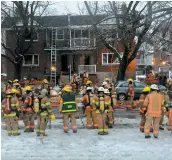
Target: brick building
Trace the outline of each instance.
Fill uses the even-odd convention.
[[[21,75],[29,77],[35,77],[39,78],[50,77],[52,64],[52,60],[51,53],[54,49],[56,57],[55,65],[57,78],[60,76],[61,71],[63,71],[64,75],[69,75],[69,65],[72,71],[81,74],[85,69],[91,74],[97,74],[98,79],[102,81],[105,76],[112,76],[112,73],[117,73],[119,63],[116,60],[112,62],[113,53],[107,50],[95,36],[91,26],[92,22],[90,16],[81,16],[63,15],[61,16],[47,16],[40,19],[36,17],[34,18],[35,24],[39,24],[40,28],[34,27],[36,28],[37,36],[36,34],[32,45],[29,50],[27,55],[23,58],[23,62],[21,70],[22,71]],[[9,47],[15,48],[16,41],[15,34],[12,28],[11,20],[7,17],[2,23],[2,28],[4,32],[6,39],[6,45]],[[7,75],[10,79],[14,77],[14,69],[13,65],[7,60],[6,65]],[[114,24],[101,24],[100,26],[102,30],[109,30],[117,32]],[[130,70],[127,74],[128,77],[135,77],[135,70]],[[101,20],[103,16],[97,16],[97,22]],[[29,40],[28,36],[25,41],[26,45]],[[18,26],[21,26],[20,21],[17,22]],[[9,54],[6,50],[5,54]],[[53,42],[55,47],[53,48]],[[2,56],[2,62],[4,59]],[[122,49],[120,52],[122,53]]]

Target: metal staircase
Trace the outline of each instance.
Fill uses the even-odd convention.
[[[50,79],[52,83],[56,86],[56,36],[57,32],[56,28],[52,28],[52,38],[51,53],[51,74]]]

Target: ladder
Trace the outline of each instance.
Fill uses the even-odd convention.
[[[52,28],[52,38],[51,53],[51,74],[50,79],[52,83],[56,86],[56,34],[57,36],[56,28]]]

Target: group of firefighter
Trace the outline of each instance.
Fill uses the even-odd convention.
[[[5,119],[8,137],[12,135],[17,136],[21,134],[18,132],[19,126],[19,116],[22,111],[23,114],[23,120],[25,128],[24,132],[34,132],[35,128],[37,136],[48,136],[45,132],[48,122],[56,119],[52,109],[53,104],[58,108],[58,112],[63,115],[63,129],[65,133],[68,133],[69,127],[69,122],[71,122],[73,133],[77,133],[76,113],[78,113],[78,100],[75,93],[74,94],[73,89],[75,89],[76,79],[76,75],[74,75],[73,80],[70,84],[67,84],[61,89],[57,87],[49,87],[48,81],[44,78],[42,88],[39,90],[28,85],[23,88],[21,88],[18,80],[11,81],[9,80],[6,86],[5,91],[6,95],[2,102],[2,112]],[[90,81],[87,74],[83,75],[83,80],[81,90],[82,98],[81,102],[83,103],[84,113],[86,117],[86,129],[98,129],[98,135],[108,135],[108,128],[112,128],[114,125],[114,110],[117,106],[117,97],[116,90],[110,81],[109,78],[105,78],[104,82],[99,86],[93,86],[91,79]],[[163,130],[162,124],[164,115],[167,115],[168,119],[168,130],[172,130],[172,104],[166,103],[171,101],[172,99],[167,96],[167,92],[165,87],[159,87],[155,84],[144,88],[137,105],[139,108],[141,120],[140,125],[140,131],[145,133],[145,138],[150,138],[150,132],[153,131],[154,138],[158,138],[159,133],[159,129]],[[128,96],[130,100],[130,104],[127,108],[133,109],[134,105],[134,90],[133,79],[129,78],[128,81]],[[37,122],[37,126],[34,122],[36,116]],[[169,81],[169,85],[172,85],[172,81]],[[55,98],[53,102],[50,96]]]

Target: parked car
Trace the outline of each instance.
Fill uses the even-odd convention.
[[[118,81],[115,85],[116,90],[117,94],[118,101],[119,100],[125,100],[129,97],[127,96],[128,88],[128,81]],[[146,85],[147,84],[145,84],[142,82],[138,81],[134,81],[135,97],[133,98],[138,99],[139,99],[140,95],[141,95],[142,91]]]

